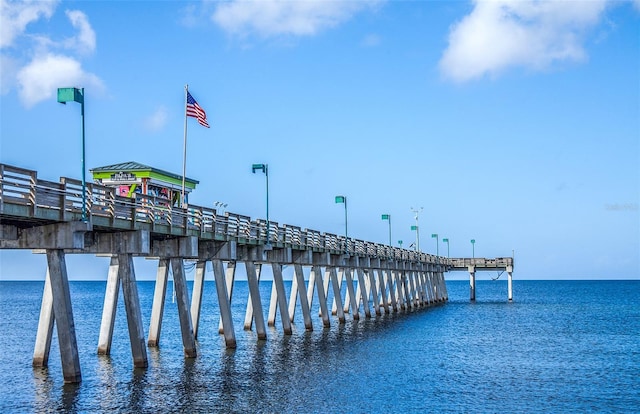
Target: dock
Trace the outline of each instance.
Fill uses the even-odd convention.
[[[119,195],[117,188],[63,177],[56,181],[41,180],[34,171],[0,163],[0,249],[28,249],[46,256],[48,265],[32,364],[37,367],[47,366],[55,321],[59,342],[64,382],[80,383],[81,374],[65,256],[69,254],[109,255],[110,259],[97,353],[110,354],[119,290],[123,292],[134,367],[148,367],[147,348],[159,345],[169,268],[172,272],[185,358],[197,358],[196,346],[206,264],[212,264],[220,313],[219,331],[229,349],[237,347],[231,309],[237,265],[244,265],[250,289],[243,329],[255,329],[259,341],[268,339],[266,326],[274,326],[278,317],[284,334],[291,335],[295,308],[300,305],[305,331],[314,330],[314,318],[310,311],[314,296],[319,300],[320,322],[324,328],[350,319],[371,318],[384,314],[413,311],[447,303],[448,297],[444,274],[450,271],[467,271],[470,275],[470,299],[475,301],[475,272],[486,270],[507,271],[510,302],[512,298],[513,258],[449,258],[270,221],[266,221],[228,212],[220,215],[216,209],[192,205],[175,207],[146,194]],[[140,256],[158,260],[155,289],[148,338],[144,334],[133,259]],[[268,309],[265,314],[258,286],[263,266],[271,266],[273,277]],[[191,298],[187,289],[184,261],[196,261],[196,269]],[[282,266],[294,266],[290,292],[285,291]],[[334,294],[332,303],[326,299],[330,291]]]

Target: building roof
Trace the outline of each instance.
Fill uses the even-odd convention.
[[[104,166],[100,167],[96,167],[90,170],[91,173],[110,172],[133,171],[142,171],[151,172],[175,179],[182,180],[182,175],[176,174],[163,170],[143,164],[133,161]],[[186,177],[185,176],[185,180],[195,184],[199,184],[199,181]]]

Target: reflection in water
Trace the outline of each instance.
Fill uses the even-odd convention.
[[[237,394],[235,390],[239,389],[239,379],[238,371],[236,367],[236,349],[227,349],[221,356],[221,360],[220,369],[214,380],[213,384],[219,384],[218,392],[220,393],[217,403],[217,408],[227,407],[231,407],[235,406]]]
[[[61,407],[58,408],[59,411],[70,412],[77,412],[78,410],[77,405],[80,393],[81,388],[81,384],[64,384],[61,391]]]
[[[4,321],[19,321],[22,314],[15,312],[15,296],[2,309],[4,318],[0,330],[0,412],[266,412],[414,412],[426,406],[429,411],[467,412],[476,410],[496,412],[504,408],[500,395],[509,395],[512,411],[525,411],[533,405],[545,411],[582,411],[629,412],[640,405],[637,365],[638,346],[637,301],[638,283],[630,287],[620,282],[596,283],[592,290],[584,291],[586,283],[521,283],[521,301],[510,305],[489,303],[506,296],[496,283],[482,287],[487,303],[468,304],[468,284],[453,285],[462,301],[430,309],[351,320],[342,325],[332,316],[330,328],[322,328],[321,318],[314,318],[314,331],[306,332],[301,321],[293,327],[293,335],[285,336],[280,326],[268,330],[268,341],[257,341],[255,332],[236,329],[237,349],[225,350],[223,337],[218,334],[217,302],[204,302],[197,359],[184,358],[176,309],[167,305],[161,348],[148,348],[149,368],[140,370],[133,369],[126,323],[117,323],[111,357],[96,356],[94,338],[100,323],[100,309],[93,310],[97,316],[90,325],[87,318],[77,318],[83,379],[81,385],[64,385],[57,350],[52,348],[51,369],[32,369],[30,355],[24,355],[24,333],[17,324],[6,330]],[[102,303],[103,284],[85,291],[85,304]],[[234,325],[242,326],[246,301],[241,300]],[[153,285],[141,285],[141,298],[152,297]],[[596,305],[599,312],[575,313],[576,306],[587,310]],[[42,285],[36,285],[29,296],[40,296]],[[533,371],[537,380],[534,388],[529,382]],[[144,317],[148,320],[151,306],[149,302]],[[471,357],[467,349],[477,349]],[[616,295],[617,301],[605,300]]]
[[[33,368],[33,381],[35,393],[35,398],[34,405],[35,403],[34,411],[39,412],[45,411],[53,406],[52,391],[54,386],[54,382],[49,375],[47,368]]]
[[[97,362],[96,371],[97,383],[95,386],[99,387],[101,397],[99,401],[101,411],[102,410],[109,410],[118,406],[118,399],[121,398],[118,394],[117,387],[113,385],[117,383],[117,377],[112,362],[111,357],[107,355],[97,355]]]
[[[141,368],[137,368],[133,370],[131,381],[128,386],[129,390],[129,403],[127,407],[127,411],[139,413],[141,412],[145,412],[145,403],[151,403],[151,401],[147,399],[148,384],[146,378],[146,369]]]
[[[90,356],[94,361],[91,370],[84,370],[85,377],[81,385],[64,386],[58,399],[54,392],[57,378],[51,379],[47,370],[34,370],[36,397],[35,411],[46,411],[52,408],[73,412],[82,411],[109,411],[154,412],[161,408],[167,411],[194,412],[282,412],[309,411],[309,399],[312,394],[318,409],[335,407],[335,395],[329,399],[319,398],[330,390],[344,389],[346,383],[351,384],[358,371],[370,371],[366,366],[376,366],[376,358],[362,358],[366,353],[367,343],[390,331],[390,324],[397,330],[405,320],[394,315],[385,315],[368,320],[363,316],[359,322],[349,320],[343,325],[334,320],[330,328],[323,328],[320,319],[314,320],[315,331],[307,332],[302,326],[295,328],[293,335],[284,335],[280,328],[269,328],[267,341],[258,341],[254,331],[237,332],[238,349],[222,349],[218,339],[198,341],[198,358],[185,358],[180,343],[164,337],[163,348],[148,348],[149,365],[148,369],[137,369],[132,366],[126,346],[115,356]]]
[[[177,393],[178,393],[176,401],[184,412],[191,412],[195,411],[195,403],[200,397],[199,393],[203,391],[202,377],[198,373],[195,358],[184,358],[182,371],[179,377],[179,382],[177,385]]]

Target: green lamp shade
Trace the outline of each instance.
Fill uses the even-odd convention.
[[[63,104],[70,101],[74,101],[79,103],[83,103],[83,96],[81,91],[77,88],[58,88],[58,94],[57,101]]]

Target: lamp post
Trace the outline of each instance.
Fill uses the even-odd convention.
[[[439,235],[437,234],[432,234],[431,236],[432,238],[436,238],[436,256],[439,257]]]
[[[419,251],[419,231],[418,226],[414,225],[412,225],[411,228],[412,231],[416,231],[416,242],[412,244],[414,246],[416,251]],[[408,246],[411,247],[411,246],[412,245]]]
[[[82,164],[82,221],[87,222],[86,205],[86,179],[85,156],[85,136],[84,105],[84,88],[78,88],[73,87],[69,88],[58,88],[57,93],[57,102],[64,104],[71,101],[81,103],[81,114],[82,136],[82,156],[81,160]]]
[[[411,226],[411,230],[415,230],[416,232],[416,248],[418,252],[420,252],[420,248],[419,229],[419,215],[420,213],[423,209],[423,207],[418,208],[420,209],[415,209],[411,206],[411,211],[415,214],[414,219],[415,217],[416,224],[415,226]]]
[[[268,168],[268,164],[252,164],[252,173],[256,173],[257,170],[261,171],[265,174],[266,180],[266,219],[267,223],[266,225],[267,241],[266,245],[269,246],[270,244],[270,231],[269,208],[269,189]]]
[[[470,241],[472,245],[472,258],[475,258],[475,239],[471,239]]]
[[[215,201],[213,205],[214,205],[215,208],[219,208],[224,209],[228,206],[228,204],[220,201]]]
[[[389,234],[389,245],[390,247],[392,246],[392,242],[391,223],[391,215],[389,214],[382,214],[381,219],[384,220],[388,220]]]
[[[338,195],[339,196],[335,196],[335,203],[344,203],[345,219],[345,252],[348,253],[348,225],[347,204],[347,200],[346,196]]]
[[[442,238],[443,242],[447,243],[447,258],[451,257],[450,256],[449,249],[449,239],[447,238]]]

